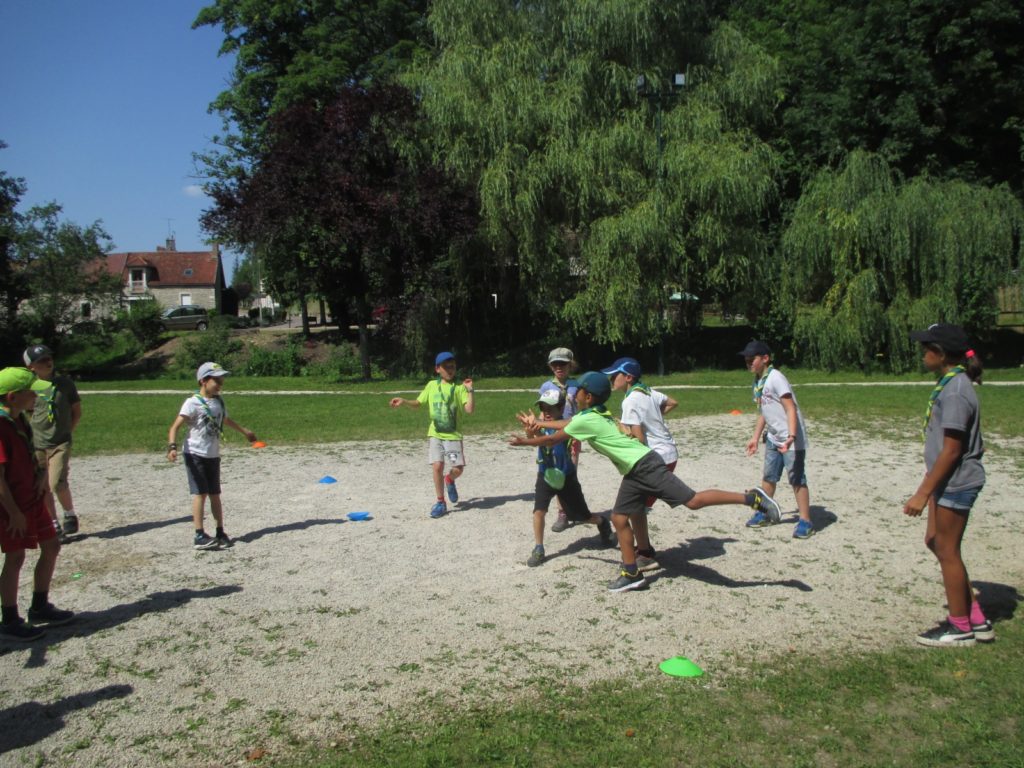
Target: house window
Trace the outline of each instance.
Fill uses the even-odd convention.
[[[145,292],[146,288],[146,277],[144,268],[134,268],[130,269],[129,284],[131,292],[138,293]]]
[[[180,293],[179,296],[179,305],[183,306],[185,305],[192,304],[192,298],[191,293]]]
[[[80,311],[82,319],[87,319],[91,317],[92,309],[90,302],[82,302],[80,305]]]
[[[193,274],[193,269],[191,268],[188,268],[184,269],[183,274],[186,277],[191,277]]]

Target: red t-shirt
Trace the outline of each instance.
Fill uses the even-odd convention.
[[[21,511],[26,514],[37,500],[35,481],[35,466],[33,454],[30,450],[26,437],[30,439],[31,431],[22,424],[17,425],[10,419],[0,415],[0,463],[2,467],[5,481]],[[5,519],[7,512],[4,508],[3,512]]]

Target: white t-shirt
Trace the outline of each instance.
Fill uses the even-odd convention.
[[[200,399],[197,394],[186,399],[178,414],[186,418],[189,428],[183,448],[184,453],[209,458],[219,458],[219,442],[226,412],[223,401],[220,397]]]
[[[793,392],[787,378],[778,369],[773,369],[769,374],[762,392],[759,407],[766,423],[767,438],[776,446],[784,445],[789,436],[788,418],[782,400],[785,395],[790,395],[797,410],[797,433],[792,449],[803,450],[807,448],[807,442],[803,418]]]
[[[642,426],[645,432],[648,446],[659,454],[667,465],[678,460],[678,454],[676,444],[666,424],[661,408],[669,398],[661,392],[652,389],[649,394],[635,388],[623,401],[621,424],[628,426]]]

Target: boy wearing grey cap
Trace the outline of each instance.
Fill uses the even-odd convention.
[[[211,550],[231,547],[234,543],[225,532],[221,499],[219,446],[224,427],[228,426],[242,434],[251,443],[257,440],[257,435],[229,418],[221,394],[223,378],[230,373],[214,362],[206,362],[197,369],[198,391],[184,402],[169,430],[167,456],[169,462],[175,462],[178,454],[176,435],[182,425],[188,425],[188,432],[183,448],[186,469],[192,500],[192,516],[195,530],[193,548],[197,550]],[[216,522],[216,532],[213,538],[204,531],[204,506],[209,496],[211,512]]]

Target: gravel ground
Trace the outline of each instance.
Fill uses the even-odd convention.
[[[63,550],[51,595],[56,604],[78,611],[78,620],[30,646],[0,645],[0,765],[193,766],[244,764],[255,748],[272,757],[287,754],[290,742],[343,743],[351,726],[378,723],[385,714],[470,701],[507,701],[539,684],[590,682],[619,675],[656,676],[659,661],[685,654],[713,675],[742,673],[736,659],[786,653],[821,654],[905,645],[942,615],[944,600],[938,568],[922,544],[924,525],[899,513],[922,473],[921,445],[913,435],[901,444],[879,442],[864,434],[838,433],[812,423],[808,471],[817,536],[803,542],[791,539],[792,523],[748,531],[746,508],[725,507],[693,512],[657,506],[650,522],[662,565],[648,591],[609,595],[604,585],[616,575],[617,550],[600,548],[592,526],[547,535],[548,562],[530,570],[533,450],[507,447],[500,438],[467,439],[468,470],[459,483],[462,502],[440,521],[427,518],[432,496],[424,441],[381,444],[353,443],[256,450],[228,444],[223,461],[225,513],[236,547],[218,552],[193,552],[185,469],[154,456],[109,456],[74,460],[72,484],[84,532]],[[984,603],[1013,604],[1024,576],[1024,541],[1018,530],[1020,472],[1010,461],[989,455],[989,482],[968,531],[964,554]],[[693,487],[743,490],[759,479],[760,459],[743,457],[751,419],[724,416],[673,421],[683,451],[677,473]],[[620,479],[609,462],[585,448],[581,481],[593,510],[608,510]],[[778,499],[794,521],[792,493],[783,486]],[[369,522],[346,521],[346,512],[370,510]],[[30,598],[30,578],[22,578],[22,611]]]

